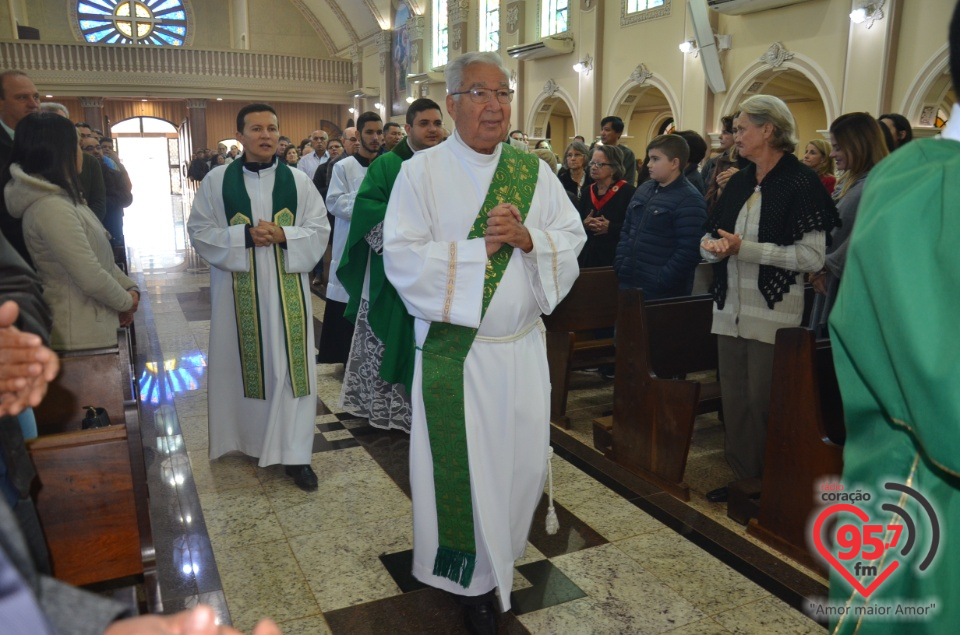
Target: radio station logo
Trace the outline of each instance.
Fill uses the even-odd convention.
[[[874,518],[860,506],[872,501],[873,495],[869,492],[844,492],[841,483],[829,483],[821,486],[821,500],[834,503],[823,509],[813,522],[812,537],[814,546],[824,560],[837,571],[850,586],[867,598],[904,565],[903,560],[918,546],[918,523],[903,506],[905,501],[911,498],[917,502],[926,516],[923,526],[929,528],[929,544],[925,555],[917,567],[920,573],[926,571],[936,556],[940,539],[940,529],[938,517],[932,505],[921,493],[909,486],[893,482],[886,482],[883,489],[898,494],[900,504],[885,501],[880,508],[884,513],[885,520]],[[831,522],[832,516],[845,512],[851,514],[859,521],[843,517],[844,521]],[[825,527],[831,527],[828,536]],[[891,550],[895,556],[888,557]]]

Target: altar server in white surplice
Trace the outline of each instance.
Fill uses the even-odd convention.
[[[208,403],[209,455],[212,460],[234,450],[259,459],[260,467],[281,463],[300,488],[309,491],[317,489],[317,478],[310,467],[317,402],[312,305],[308,276],[324,252],[330,230],[323,201],[311,181],[303,173],[275,159],[279,130],[275,111],[267,104],[252,104],[242,108],[237,117],[237,138],[244,146],[244,155],[228,166],[216,168],[205,177],[195,199],[187,227],[194,248],[211,266],[210,278],[212,311],[209,346]]]
[[[523,554],[536,505],[543,493],[549,443],[549,378],[541,314],[552,312],[578,277],[577,256],[586,239],[579,216],[550,168],[537,158],[502,144],[509,126],[513,93],[503,63],[495,53],[467,53],[446,66],[447,106],[457,131],[446,141],[405,161],[391,194],[384,225],[385,272],[415,319],[416,367],[413,383],[413,423],[409,458],[414,520],[414,575],[422,582],[460,595],[471,632],[496,632],[493,591],[498,591],[502,610],[509,610],[514,560]]]

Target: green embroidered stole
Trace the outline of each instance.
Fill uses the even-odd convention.
[[[476,562],[476,548],[465,421],[464,392],[464,362],[477,334],[477,329],[441,322],[432,322],[422,349],[423,396],[430,444],[433,459],[439,541],[433,573],[469,587]],[[521,153],[504,143],[496,170],[482,207],[468,237],[482,239],[486,232],[488,214],[492,208],[502,203],[513,203],[525,219],[530,207],[538,176],[539,160],[535,155]],[[483,292],[481,321],[502,278],[514,248],[505,243],[487,262]]]
[[[256,273],[256,248],[249,248],[249,271],[232,273],[239,349],[245,398],[266,399],[263,360],[263,345],[259,307],[259,290]],[[294,396],[299,398],[310,394],[308,351],[306,347],[308,326],[306,304],[299,274],[286,272],[285,249],[275,243],[271,257],[275,258],[289,372]],[[245,186],[241,160],[236,160],[226,167],[222,190],[228,225],[253,225],[251,202]],[[278,161],[272,195],[272,221],[282,227],[296,225],[297,193],[295,180],[289,166]]]

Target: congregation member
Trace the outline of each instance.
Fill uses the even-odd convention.
[[[589,165],[592,184],[582,189],[578,209],[586,233],[587,239],[579,257],[579,263],[582,268],[608,267],[613,265],[616,252],[627,208],[636,189],[624,179],[623,154],[619,146],[598,146],[593,149]]]
[[[822,335],[826,335],[827,320],[836,298],[844,268],[851,234],[853,230],[866,180],[874,167],[888,155],[880,123],[866,112],[844,114],[833,122],[830,127],[831,163],[835,160],[837,168],[844,172],[844,180],[835,197],[841,224],[831,232],[823,270],[810,276],[810,281],[817,294],[811,315],[810,326]]]
[[[102,223],[105,219],[107,214],[105,181],[100,161],[88,154],[83,160],[83,168],[79,174],[81,191],[87,204]],[[88,123],[82,123],[75,124],[81,140],[91,138],[99,143],[99,139],[102,135],[97,135]],[[65,108],[59,114],[69,118],[69,114]]]
[[[798,326],[802,318],[804,301],[802,273],[819,271],[824,265],[826,234],[839,224],[836,207],[814,171],[801,163],[793,153],[797,145],[795,120],[783,100],[769,95],[757,95],[742,101],[735,125],[735,143],[740,155],[752,163],[732,176],[707,221],[700,253],[713,266],[714,278],[710,289],[715,303],[711,332],[718,335],[719,378],[724,397],[725,457],[737,480],[761,477],[771,390],[774,341],[777,329]],[[712,502],[727,502],[728,486],[708,491],[707,498]]]
[[[44,287],[44,298],[52,310],[51,348],[60,351],[116,346],[118,326],[131,324],[141,298],[137,285],[116,266],[106,230],[83,200],[78,176],[83,154],[77,143],[77,131],[68,119],[52,113],[32,113],[21,120],[17,127],[9,163],[0,174],[7,211],[22,223],[23,240]]]
[[[327,153],[329,157],[328,161],[332,161],[338,157],[343,153],[344,149],[343,142],[339,139],[331,139],[328,144],[327,149]]]
[[[413,424],[410,443],[410,476],[413,504],[414,576],[422,582],[460,596],[470,633],[497,633],[496,596],[502,610],[509,610],[515,560],[523,554],[536,505],[543,495],[549,443],[549,379],[541,314],[552,312],[572,286],[579,272],[576,258],[586,238],[579,218],[554,173],[540,160],[504,144],[511,114],[509,74],[498,54],[470,52],[453,59],[446,65],[447,109],[456,129],[448,141],[412,157],[403,165],[393,189],[384,222],[384,262],[386,274],[415,319],[416,363],[413,386]]]
[[[403,139],[403,130],[399,124],[395,122],[387,122],[383,128],[383,142],[380,154],[392,151],[395,146]]]
[[[406,114],[406,138],[371,164],[357,194],[348,237],[337,273],[350,298],[344,316],[356,325],[342,386],[340,406],[345,411],[367,420],[375,428],[410,431],[411,417],[410,391],[412,386],[414,361],[413,319],[407,312],[395,289],[386,278],[383,265],[383,222],[392,189],[403,163],[419,152],[439,144],[441,139],[442,115],[439,105],[429,99],[420,98],[411,103]]]
[[[288,137],[281,135],[278,140],[277,148],[276,152],[276,156],[282,161],[286,156],[287,149],[292,145],[292,140]]]
[[[287,148],[284,159],[288,166],[292,168],[296,168],[300,160],[299,152],[295,146],[292,145]]]
[[[357,127],[350,127],[345,129],[339,143],[342,148],[342,152],[334,158],[332,155],[330,159],[316,170],[313,180],[314,184],[325,200],[328,193],[334,165],[338,162],[343,160],[353,155],[359,147],[359,136]],[[333,218],[330,214],[331,229],[335,231],[335,227],[333,227]]]
[[[960,219],[955,198],[960,167],[960,106],[954,104],[940,138],[918,139],[899,149],[873,168],[865,184],[836,304],[829,320],[834,362],[842,398],[845,432],[842,483],[850,491],[878,492],[871,500],[856,504],[871,519],[890,518],[890,495],[881,495],[883,482],[905,484],[927,499],[937,515],[941,539],[934,559],[931,548],[886,550],[882,566],[900,568],[867,596],[855,590],[834,570],[830,577],[830,605],[850,610],[834,613],[829,626],[836,635],[863,633],[882,635],[946,635],[954,632],[960,620],[960,604],[945,599],[955,597],[960,546],[950,529],[960,526],[960,438],[956,423],[960,418],[960,401],[956,387],[960,381],[956,332],[960,280],[956,274],[956,243],[960,236]],[[960,87],[960,4],[956,5],[949,26],[949,66],[953,89]],[[880,618],[863,617],[868,606],[924,607],[937,604],[933,617],[897,611]],[[911,501],[909,509],[922,543],[937,535],[929,514]],[[849,514],[839,522],[851,522],[853,531],[869,535],[869,528]],[[834,134],[842,152],[851,150]]]
[[[683,172],[685,177],[703,196],[706,192],[705,183],[700,172],[700,164],[703,160],[707,151],[707,146],[705,141],[699,133],[691,130],[685,130],[674,133],[684,139],[687,143],[689,150],[689,155],[687,163],[684,167]]]
[[[355,201],[357,194],[371,161],[377,157],[382,143],[383,125],[380,116],[369,110],[358,117],[357,126],[360,142],[356,153],[338,161],[334,164],[326,201],[327,209],[335,218],[332,240],[332,253],[326,289],[326,299],[317,362],[327,364],[346,364],[354,331],[354,325],[343,317],[349,296],[336,274],[347,241]]]
[[[91,137],[80,139],[80,146],[84,153],[94,158],[99,163],[104,181],[106,209],[106,214],[102,221],[103,225],[110,235],[110,241],[112,246],[122,246],[124,242],[123,223],[124,209],[133,203],[133,198],[129,178],[125,178],[118,170],[107,165],[100,143]]]
[[[833,195],[837,181],[835,174],[835,162],[831,155],[831,144],[822,139],[813,139],[807,143],[804,154],[803,163],[816,171],[828,193]]]
[[[308,275],[322,256],[329,232],[324,205],[315,188],[302,172],[292,169],[276,157],[279,129],[276,112],[269,104],[247,104],[237,114],[237,140],[245,147],[242,157],[228,166],[217,167],[205,178],[195,198],[187,228],[194,250],[210,264],[211,319],[208,386],[209,459],[235,451],[257,458],[260,467],[282,464],[297,486],[306,491],[317,490],[318,480],[310,465],[317,403],[316,372],[312,357],[314,342]]]
[[[638,288],[642,290],[644,299],[649,300],[690,295],[693,289],[695,270],[700,261],[699,246],[703,225],[707,218],[705,198],[685,176],[684,167],[688,165],[688,145],[681,135],[661,135],[654,138],[646,148],[650,180],[640,186],[629,202],[613,265],[621,288]]]
[[[713,179],[716,174],[715,168],[717,164],[728,152],[733,145],[733,132],[732,128],[733,120],[733,115],[725,115],[720,118],[721,126],[716,154],[705,161],[701,170],[701,174],[705,188],[704,195],[709,201],[709,194]]]
[[[895,149],[899,148],[913,140],[913,132],[912,127],[908,119],[902,115],[897,113],[887,113],[881,115],[878,119],[880,124],[886,127],[893,139]]]
[[[300,160],[297,167],[302,171],[312,180],[316,173],[317,169],[331,159],[331,157],[327,150],[328,138],[328,134],[324,131],[319,129],[313,131],[309,139],[310,147],[314,150],[309,154],[304,154]]]
[[[563,165],[558,172],[558,178],[574,204],[578,204],[581,196],[581,191],[585,184],[589,184],[589,178],[587,172],[587,159],[589,152],[585,144],[577,140],[568,145],[564,153]]]
[[[619,143],[624,130],[624,124],[622,118],[615,116],[608,116],[601,119],[600,143],[605,146],[616,146],[620,148],[623,154],[622,164],[624,169],[624,178],[629,185],[635,186],[637,182],[637,162],[634,152],[628,147]]]

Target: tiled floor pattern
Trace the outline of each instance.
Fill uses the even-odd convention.
[[[201,602],[211,603],[238,628],[248,631],[259,617],[272,616],[287,633],[462,633],[459,608],[449,596],[421,585],[409,575],[412,524],[405,433],[379,431],[339,411],[340,367],[318,365],[318,411],[312,465],[322,483],[317,493],[301,493],[277,466],[262,470],[248,457],[228,456],[211,462],[206,455],[206,362],[209,334],[209,275],[198,271],[203,265],[181,252],[156,254],[134,250],[134,269],[147,293],[138,316],[138,353],[151,498],[164,610],[170,611]],[[685,634],[736,633],[778,634],[822,633],[822,628],[564,459],[554,458],[554,488],[562,531],[549,537],[543,528],[545,502],[538,509],[526,556],[517,563],[513,599],[515,610],[501,617],[501,633],[662,633]],[[575,409],[601,408],[609,399],[609,386],[577,390]],[[314,316],[322,317],[323,301],[314,297]],[[704,455],[717,439],[705,433]]]

